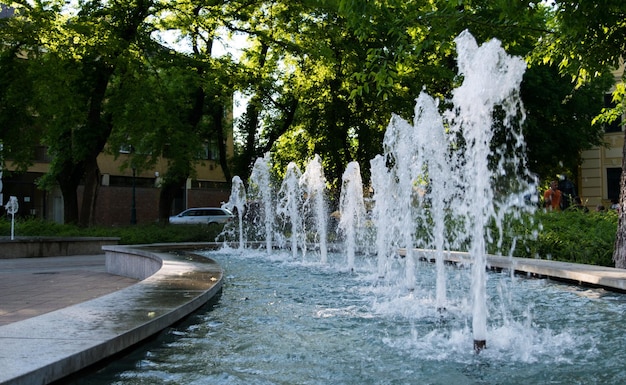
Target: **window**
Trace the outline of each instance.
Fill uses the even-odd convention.
[[[619,200],[621,172],[623,170],[620,168],[607,168],[607,187],[608,199],[612,201],[615,200]]]
[[[49,155],[47,146],[36,146],[34,150],[34,160],[37,162],[49,163],[52,161],[52,157]]]
[[[201,159],[208,160],[219,160],[220,154],[219,146],[217,144],[217,140],[213,139],[212,139],[202,145],[202,153],[200,156]]]

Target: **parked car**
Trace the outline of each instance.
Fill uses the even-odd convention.
[[[177,215],[169,217],[169,222],[172,224],[205,224],[209,225],[216,224],[224,224],[230,221],[234,218],[234,214],[228,210],[221,208],[208,207],[206,208],[188,208]]]

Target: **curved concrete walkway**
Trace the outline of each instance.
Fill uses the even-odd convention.
[[[87,279],[82,282],[109,281],[97,293],[106,295],[68,306],[62,298],[76,295],[77,286],[68,285],[57,287],[48,300],[53,306],[48,313],[35,316],[23,315],[25,319],[0,326],[0,384],[47,384],[76,372],[133,345],[170,326],[202,306],[222,288],[223,271],[213,260],[192,254],[193,249],[208,249],[216,245],[207,243],[192,244],[171,244],[130,247],[118,246],[106,246],[106,271],[103,266],[104,256],[50,257],[51,266],[37,266],[27,259],[20,261],[31,266],[13,267],[16,272],[45,275],[51,272],[73,271],[78,277],[77,264]],[[499,269],[508,269],[543,277],[548,277],[615,290],[626,291],[626,270],[595,266],[540,260],[487,256],[488,267]],[[464,264],[472,263],[467,253],[448,253],[444,256],[449,262]],[[20,295],[18,288],[7,287],[7,292],[0,293],[0,311],[6,298]],[[36,285],[39,291],[47,294],[52,290],[45,280],[40,280]],[[415,257],[432,260],[433,252],[416,250]],[[186,249],[192,253],[170,253],[169,251]],[[109,273],[124,275],[131,278],[120,277]],[[1,263],[19,263],[15,261],[5,261]],[[125,287],[118,290],[119,284]]]
[[[172,249],[198,248],[198,244],[135,247],[111,246],[102,247],[106,253],[106,268],[109,273],[120,274],[131,277],[130,286],[125,282],[126,287],[103,296],[19,321],[0,326],[0,384],[47,384],[67,376],[136,344],[170,326],[196,310],[220,291],[224,272],[214,261],[191,253],[168,253]],[[111,275],[106,276],[90,276],[92,280],[111,280]],[[58,299],[73,293],[61,291],[54,294]],[[65,287],[60,290],[78,290]]]

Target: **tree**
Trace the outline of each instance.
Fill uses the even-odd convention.
[[[41,131],[33,115],[34,105],[33,95],[35,83],[29,72],[29,64],[24,54],[24,50],[31,46],[36,37],[32,29],[24,28],[14,17],[0,18],[0,69],[0,119],[0,143],[2,147],[0,154],[0,168],[7,176],[7,170],[3,167],[5,160],[10,159],[13,169],[17,172],[26,171],[33,161],[33,143],[38,143],[41,136]]]
[[[31,4],[25,0],[16,4],[16,15],[8,23],[12,28],[3,30],[3,37],[16,42],[11,53],[5,44],[3,53],[15,64],[20,63],[15,57],[16,49],[24,55],[28,78],[8,79],[27,92],[32,84],[31,103],[20,104],[32,122],[13,124],[16,130],[26,125],[42,129],[41,142],[47,146],[52,159],[49,172],[43,179],[43,186],[59,185],[64,199],[65,220],[85,226],[92,224],[100,177],[96,156],[105,151],[117,154],[120,145],[131,146],[135,150],[126,166],[140,170],[153,164],[157,156],[166,156],[170,167],[163,179],[159,217],[168,219],[173,195],[193,173],[203,147],[211,138],[217,138],[220,149],[220,163],[228,180],[229,171],[226,155],[227,122],[224,118],[232,94],[228,61],[211,60],[211,46],[216,26],[215,15],[221,15],[221,1],[192,5],[184,2],[156,3],[150,0],[128,0],[110,3],[97,1],[77,3],[75,9],[61,1],[50,0]],[[157,41],[159,30],[172,29],[172,22],[192,43],[192,54],[167,49]],[[6,134],[8,153],[17,147],[16,135]],[[85,181],[81,210],[78,207],[78,185]],[[17,115],[4,111],[3,117],[14,120]],[[14,98],[12,89],[6,88],[8,96]]]
[[[2,147],[0,153],[0,171],[4,170],[2,165],[6,159],[10,159],[13,167],[16,171],[24,171],[33,162],[33,151],[32,144],[38,142],[41,133],[36,125],[32,112],[32,96],[33,88],[32,79],[28,75],[28,66],[25,60],[18,55],[19,47],[0,52],[0,92],[0,132],[0,143]]]
[[[52,160],[46,179],[48,184],[58,183],[63,194],[65,221],[86,226],[92,223],[100,176],[96,159],[104,147],[112,130],[111,115],[107,108],[112,96],[109,92],[109,86],[116,75],[124,70],[122,63],[130,58],[140,35],[147,33],[144,22],[152,10],[153,4],[148,0],[133,0],[108,5],[98,2],[81,3],[81,8],[73,12],[65,8],[65,2],[52,1],[31,3],[26,1],[14,3],[17,12],[11,22],[28,32],[12,36],[15,41],[24,40],[20,52],[26,57],[33,87],[33,110],[30,114],[37,119],[34,124],[43,130],[42,142],[48,147]],[[82,179],[85,185],[81,211],[78,210],[78,186]]]
[[[168,49],[159,41],[159,33],[144,38],[144,56],[136,70],[140,72],[128,81],[121,79],[120,85],[125,90],[119,95],[132,95],[122,100],[111,143],[115,145],[129,144],[138,150],[132,154],[133,167],[144,169],[149,167],[161,157],[167,160],[167,171],[161,177],[161,186],[159,202],[159,221],[166,224],[170,216],[173,199],[189,178],[195,177],[195,167],[203,162],[202,155],[210,142],[216,141],[219,151],[219,163],[227,181],[231,178],[226,146],[231,124],[227,117],[232,105],[234,67],[230,57],[216,58],[212,56],[213,44],[218,35],[218,29],[228,21],[233,10],[241,5],[236,2],[206,1],[191,3],[184,1],[162,4],[154,16],[153,30],[175,32],[179,43]],[[151,117],[148,121],[137,122],[136,116]]]
[[[573,88],[569,77],[561,75],[555,65],[538,64],[528,67],[521,86],[521,95],[526,113],[526,119],[524,129],[530,169],[543,180],[550,181],[560,174],[568,174],[570,179],[576,180],[579,165],[582,163],[581,152],[594,146],[602,145],[604,131],[602,125],[591,125],[592,120],[603,109],[604,93],[612,86],[613,78],[610,73],[594,79],[578,88]]]

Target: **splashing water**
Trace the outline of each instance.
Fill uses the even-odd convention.
[[[262,216],[266,249],[271,254],[272,248],[274,225],[274,212],[270,172],[271,165],[269,152],[262,158],[258,158],[255,162],[250,178],[249,193],[249,198],[260,203],[259,211]]]
[[[383,153],[371,160],[371,186],[374,192],[370,224],[374,230],[377,271],[378,277],[402,286],[405,293],[420,294],[415,291],[420,283],[416,276],[419,258],[434,258],[436,269],[435,307],[443,312],[449,305],[447,282],[444,273],[444,257],[452,251],[463,250],[468,252],[468,260],[472,265],[471,283],[472,331],[475,342],[483,346],[487,333],[486,256],[488,244],[501,252],[505,217],[520,218],[522,213],[533,211],[533,203],[523,197],[535,195],[536,183],[525,166],[523,135],[520,128],[525,115],[517,92],[526,66],[523,60],[506,54],[496,39],[479,46],[467,31],[457,37],[459,75],[463,80],[461,86],[452,92],[451,108],[442,112],[437,100],[422,92],[416,100],[413,123],[409,123],[396,114],[392,116],[384,136]],[[325,233],[327,212],[323,201],[325,180],[319,156],[315,156],[308,164],[303,175],[295,163],[289,164],[278,194],[276,213],[282,222],[284,233],[290,235],[292,255],[296,260],[298,247],[302,247],[302,260],[306,258],[306,244],[304,220],[308,212],[314,211],[322,263],[326,263]],[[359,163],[352,162],[347,165],[342,178],[339,207],[339,231],[343,237],[348,271],[354,271],[357,250],[365,248],[363,232],[366,217]],[[255,165],[254,180],[270,192],[268,185],[258,181],[265,172],[261,167],[269,162],[269,157]],[[392,264],[403,264],[403,280],[396,280],[390,272]],[[271,192],[263,197],[265,207],[271,207]],[[280,243],[281,235],[277,233],[273,239]],[[271,248],[269,238],[266,234],[267,249]],[[272,218],[266,218],[266,223],[273,223]]]
[[[416,101],[414,122],[419,153],[423,159],[420,163],[424,164],[424,171],[423,178],[429,182],[430,191],[426,191],[426,199],[430,204],[430,215],[433,225],[428,235],[430,243],[420,245],[420,246],[434,249],[435,253],[436,272],[437,276],[436,285],[436,305],[439,310],[446,307],[446,282],[444,270],[445,212],[451,201],[447,180],[444,176],[448,171],[448,158],[445,154],[448,145],[444,133],[444,125],[441,117],[438,112],[438,105],[435,99],[422,92]],[[423,215],[418,218],[419,221],[427,221],[428,217]]]
[[[355,162],[350,162],[347,166],[342,177],[342,184],[339,209],[340,215],[339,228],[345,236],[345,242],[347,258],[347,268],[353,271],[357,242],[357,238],[365,216],[365,207],[363,199],[363,187],[359,165]]]
[[[303,204],[304,208],[312,211],[315,220],[313,225],[319,241],[320,258],[320,262],[324,264],[327,263],[327,217],[328,211],[325,197],[326,181],[323,170],[320,156],[316,154],[312,160],[308,162],[304,173],[301,178],[300,182],[303,188],[306,192],[306,198]]]
[[[512,123],[518,115],[519,105],[518,91],[526,66],[521,58],[508,56],[497,40],[492,40],[479,47],[469,31],[464,31],[455,40],[457,46],[459,74],[464,77],[462,85],[454,91],[452,101],[455,107],[454,116],[449,116],[451,135],[458,134],[464,138],[465,147],[462,165],[458,164],[456,177],[466,188],[459,204],[466,219],[467,229],[470,236],[470,253],[473,259],[472,271],[473,315],[473,332],[475,341],[485,341],[487,332],[486,280],[486,256],[487,226],[490,220],[500,218],[496,213],[498,209],[493,184],[495,177],[514,170],[506,169],[506,157],[501,157],[497,169],[490,169],[491,145],[494,134],[494,116],[496,107],[500,108],[503,114],[502,120],[503,126],[513,128]],[[501,229],[502,223],[495,224]]]
[[[531,211],[533,207],[523,199],[523,195],[531,195],[534,188],[531,178],[523,165],[524,142],[519,127],[524,117],[517,94],[526,64],[519,58],[508,56],[495,39],[479,47],[469,32],[464,32],[455,40],[458,48],[459,73],[465,81],[454,91],[452,100],[453,108],[440,115],[436,100],[423,93],[417,98],[413,125],[394,115],[391,119],[383,142],[384,154],[372,161],[372,183],[375,203],[389,206],[375,208],[374,218],[376,224],[379,273],[384,270],[384,259],[397,247],[406,248],[405,265],[405,287],[412,291],[415,286],[414,246],[433,250],[437,268],[436,307],[441,310],[446,307],[446,286],[443,271],[444,255],[448,250],[466,245],[472,260],[472,299],[473,313],[472,326],[475,341],[482,345],[486,338],[486,295],[485,291],[487,242],[494,239],[488,228],[492,223],[502,235],[502,221],[508,215],[516,215],[525,210]],[[501,146],[494,142],[494,130],[503,130],[506,139]],[[456,227],[445,223],[455,223]]]
[[[391,191],[392,182],[392,176],[385,164],[385,159],[381,154],[370,161],[371,171],[371,186],[374,191],[373,200],[372,218],[376,234],[375,244],[376,248],[378,278],[385,278],[390,267],[389,261],[394,252],[391,242],[393,228],[391,227],[386,219],[393,209],[394,197],[382,193]]]
[[[221,206],[230,211],[235,211],[238,217],[239,235],[239,248],[243,249],[245,245],[245,241],[243,227],[243,218],[247,201],[247,197],[245,187],[239,176],[233,176],[232,183],[231,194],[228,201]]]
[[[297,257],[298,244],[303,245],[303,254],[305,250],[304,241],[300,242],[298,238],[302,236],[302,218],[300,212],[302,205],[302,191],[299,182],[302,174],[296,163],[292,162],[288,164],[286,173],[281,185],[278,195],[278,201],[276,210],[278,215],[284,218],[286,223],[290,224],[291,243],[292,255],[295,260]]]

